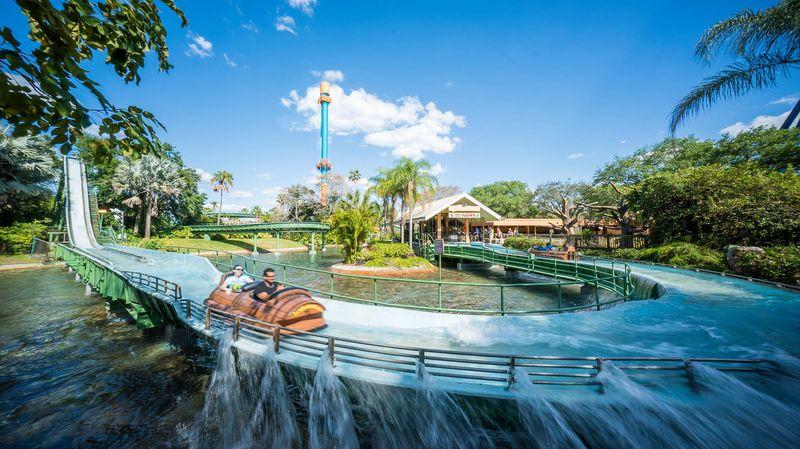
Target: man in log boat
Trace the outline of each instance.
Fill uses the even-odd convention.
[[[249,276],[245,274],[242,265],[235,265],[233,270],[223,275],[219,287],[227,291],[228,293],[233,292],[240,292],[245,284],[253,282],[253,279]]]
[[[266,301],[273,293],[286,287],[275,281],[275,270],[267,266],[263,272],[263,282],[259,282],[252,291],[252,295],[253,297],[262,301]]]

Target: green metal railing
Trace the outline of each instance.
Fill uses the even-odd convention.
[[[169,246],[165,250],[182,253],[204,255],[218,270],[227,271],[237,264],[241,264],[247,273],[255,278],[261,278],[261,270],[268,266],[276,269],[280,282],[289,286],[301,287],[321,296],[371,305],[450,313],[501,315],[551,314],[590,309],[600,310],[604,306],[631,299],[632,290],[629,279],[629,268],[623,263],[610,268],[576,261],[570,261],[510,253],[500,254],[489,249],[477,252],[469,247],[446,245],[446,256],[483,261],[506,266],[513,269],[549,276],[557,279],[550,281],[507,283],[486,283],[446,281],[370,276],[332,272],[327,270],[294,265],[277,261],[266,261],[225,251]],[[537,288],[550,290],[551,305],[537,304],[538,308],[534,308],[528,303],[515,305],[509,304],[508,291],[517,288]],[[429,295],[420,303],[411,304],[387,301],[385,292],[389,286],[409,286],[409,290],[429,289]],[[458,297],[497,298],[492,306],[453,307],[446,304],[444,299],[459,288]],[[564,294],[571,287],[573,291],[587,285],[594,287],[594,296],[577,305]],[[601,289],[612,293],[612,298],[600,296]],[[358,283],[365,294],[358,296],[352,292],[359,289]],[[465,295],[464,288],[471,289]]]
[[[268,223],[237,224],[227,225],[194,225],[188,227],[191,232],[196,233],[247,233],[262,232],[266,233],[275,232],[315,232],[326,233],[331,230],[329,225],[317,222],[272,222]]]

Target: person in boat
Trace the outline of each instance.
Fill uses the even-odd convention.
[[[275,270],[267,266],[263,272],[263,282],[259,282],[252,290],[252,295],[253,297],[262,301],[266,301],[272,294],[281,289],[286,288],[281,284],[275,281]]]
[[[233,270],[223,275],[219,287],[227,291],[228,293],[233,292],[240,292],[243,286],[254,281],[251,277],[244,273],[244,268],[240,265],[235,265]]]

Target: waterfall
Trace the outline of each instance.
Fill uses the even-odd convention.
[[[260,380],[258,400],[251,419],[244,433],[243,447],[263,447],[280,449],[298,447],[300,440],[299,433],[295,417],[295,411],[288,394],[288,387],[271,345],[266,345],[266,349],[262,355],[260,364],[263,368],[263,373]]]
[[[637,273],[629,273],[629,279],[633,287],[633,295],[632,299],[638,300],[647,299],[656,299],[662,296],[666,290],[663,285],[662,285],[650,277]]]
[[[314,449],[357,449],[359,445],[355,432],[354,420],[347,395],[344,387],[334,372],[332,363],[329,358],[329,353],[326,349],[322,355],[318,366],[309,402],[309,448]]]
[[[522,428],[522,434],[526,441],[532,442],[539,448],[567,449],[572,448],[586,448],[583,443],[564,419],[558,410],[541,396],[536,386],[532,383],[528,374],[524,369],[517,367],[514,372],[515,380],[514,389],[516,402]]]
[[[91,296],[93,292],[92,289],[91,285],[87,284],[85,286],[84,296]]]
[[[486,431],[479,427],[472,417],[468,415],[464,407],[459,404],[445,391],[438,388],[423,363],[417,363],[417,376],[419,380],[416,404],[416,410],[407,410],[414,418],[416,427],[421,439],[421,446],[427,449],[448,448],[470,449],[475,448],[490,448],[495,446]]]
[[[217,362],[207,389],[203,408],[196,418],[193,427],[190,448],[195,449],[223,447],[229,448],[237,447],[243,436],[242,428],[245,421],[246,397],[242,391],[236,369],[236,363],[232,346],[232,337],[229,331],[220,339],[217,349]]]

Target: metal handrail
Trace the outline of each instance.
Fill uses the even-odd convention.
[[[598,386],[596,378],[606,362],[614,362],[618,369],[633,371],[681,371],[690,379],[693,363],[707,363],[722,371],[749,372],[762,372],[767,370],[762,365],[769,363],[765,358],[747,359],[700,357],[642,357],[554,356],[502,354],[391,345],[301,331],[203,306],[184,299],[178,301],[189,320],[201,322],[206,330],[216,329],[231,332],[234,340],[245,339],[263,344],[271,341],[276,352],[286,351],[312,357],[321,357],[326,349],[334,364],[362,366],[390,372],[412,374],[417,373],[416,366],[423,363],[430,376],[456,379],[491,386],[509,387],[516,382],[514,368],[523,368],[534,384]]]
[[[533,262],[530,270],[541,274],[552,275],[573,280],[565,280],[507,283],[491,283],[444,281],[417,279],[409,279],[341,273],[326,270],[288,264],[278,261],[271,261],[270,265],[278,267],[282,270],[282,283],[289,286],[301,287],[321,296],[372,305],[417,310],[451,313],[462,313],[488,315],[521,315],[562,313],[595,308],[599,311],[602,307],[631,299],[632,290],[629,279],[630,269],[623,263],[621,269],[601,267],[596,264],[585,264],[574,261],[569,262],[547,257],[542,257],[506,250],[504,263],[514,262],[514,257],[524,254],[526,259]],[[499,308],[488,309],[447,307],[443,305],[443,288],[448,286],[490,288],[499,290]],[[380,300],[379,295],[378,282],[386,282],[437,286],[436,306],[395,303]],[[543,309],[510,309],[505,305],[504,297],[506,289],[516,287],[556,287],[558,307]],[[213,255],[215,259],[209,261],[217,267],[226,270],[232,268],[234,258],[241,258],[246,272],[253,277],[260,275],[247,269],[250,264],[254,269],[257,263],[266,263],[254,258],[221,250],[182,247],[168,245],[164,249],[168,251]],[[589,284],[595,287],[595,297],[593,302],[575,306],[562,306],[562,290],[568,286],[581,286]],[[361,298],[334,291],[336,278],[364,280],[373,284],[372,294],[370,298]],[[318,288],[290,281],[287,277],[287,270],[298,270],[303,272],[320,274],[330,278],[330,283],[328,289]],[[616,297],[610,300],[601,300],[598,293],[598,288],[612,292]],[[226,256],[231,262],[220,261],[220,255]],[[485,248],[484,253],[497,252],[490,248]],[[555,266],[555,270],[545,269],[549,266]]]
[[[174,300],[178,300],[182,298],[182,290],[179,284],[151,275],[145,273],[129,271],[121,271],[132,285],[137,286],[155,293],[160,293],[169,296]]]

